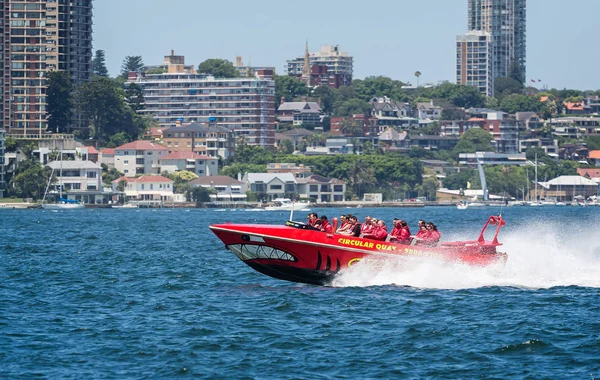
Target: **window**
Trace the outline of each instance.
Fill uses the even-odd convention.
[[[343,185],[334,185],[334,192],[343,192]]]
[[[282,189],[282,185],[270,185],[269,188],[271,190],[280,190]]]
[[[153,190],[153,184],[150,184],[150,190]]]
[[[126,165],[130,163],[129,162],[128,160],[124,160],[124,164]]]
[[[309,191],[312,192],[318,192],[318,185],[309,185]]]
[[[94,179],[92,178],[97,178],[97,173],[95,172],[87,172],[87,178]]]
[[[141,189],[144,190],[145,189],[145,185],[143,184],[141,184]]]

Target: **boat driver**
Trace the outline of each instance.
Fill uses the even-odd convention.
[[[308,214],[308,220],[307,224],[310,226],[314,227],[318,219],[319,221],[318,215],[315,213],[313,212]]]

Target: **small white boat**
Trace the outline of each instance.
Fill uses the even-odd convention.
[[[127,209],[138,208],[138,206],[134,204],[130,203],[126,203],[124,204],[120,204],[112,205],[111,208],[122,209]]]
[[[310,202],[294,202],[288,198],[278,198],[273,201],[274,206],[265,207],[264,210],[269,211],[289,211],[293,210],[308,211],[308,207],[310,206]]]
[[[460,210],[464,210],[468,208],[468,206],[469,206],[467,202],[459,202],[461,203],[457,203],[456,207]]]
[[[63,201],[65,200],[61,200],[61,202],[57,203],[45,203],[41,205],[43,209],[52,210],[58,210],[81,209],[85,208],[84,204],[81,203],[76,201],[68,202]]]

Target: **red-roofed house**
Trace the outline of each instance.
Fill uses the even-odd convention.
[[[600,150],[591,150],[590,152],[589,150],[588,161],[588,162],[591,161],[596,165],[594,166],[600,167]]]
[[[600,168],[578,168],[577,170],[577,174],[583,177],[585,177],[595,181],[596,182],[600,183]]]
[[[177,151],[160,157],[160,166],[161,172],[167,172],[171,173],[184,170],[190,171],[200,176],[213,176],[218,175],[218,158],[199,154],[191,151]]]
[[[100,154],[100,158],[101,164],[105,164],[109,169],[114,168],[115,158],[114,160],[115,153],[115,149],[113,148],[106,148],[102,150]]]
[[[583,114],[585,113],[584,104],[583,102],[578,102],[574,103],[568,102],[564,102],[565,112],[563,113],[570,115],[575,114]]]
[[[150,128],[144,132],[144,139],[156,142],[162,142],[163,132],[163,128],[161,127],[152,127]]]
[[[124,192],[129,199],[135,201],[155,201],[172,202],[174,198],[173,189],[173,180],[159,175],[148,175],[134,178],[123,176],[113,181],[112,184],[113,191],[118,191],[119,183],[123,180],[127,182]]]
[[[82,146],[76,148],[77,153],[81,154],[81,159],[84,161],[91,161],[95,163],[98,163],[99,159],[99,152],[95,147],[91,146]]]
[[[160,157],[168,154],[169,150],[163,146],[150,141],[138,140],[133,142],[125,144],[115,148],[114,164],[116,169],[123,173],[128,177],[134,177],[139,174],[160,174],[160,166],[159,161]]]

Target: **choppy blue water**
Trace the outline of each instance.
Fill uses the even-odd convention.
[[[600,378],[600,207],[517,208],[503,210],[508,224],[501,237],[510,258],[505,266],[479,268],[436,262],[407,262],[382,268],[358,267],[338,278],[332,288],[281,282],[253,271],[225,249],[207,228],[209,222],[274,223],[286,221],[288,213],[202,210],[78,210],[59,212],[36,210],[0,210],[0,378],[172,378],[179,377],[280,379],[333,378]],[[330,217],[353,211],[361,218],[369,214],[389,221],[395,216],[409,220],[413,228],[419,218],[436,221],[445,239],[474,238],[489,214],[499,209],[428,208],[424,209],[319,209]],[[294,220],[303,220],[306,213],[297,214]]]

